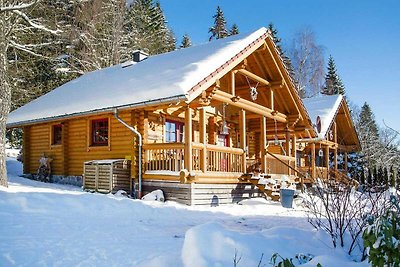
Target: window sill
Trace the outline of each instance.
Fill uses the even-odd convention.
[[[111,151],[111,149],[110,145],[98,146],[92,146],[94,145],[87,147],[87,151],[89,152],[90,151]]]
[[[52,144],[51,146],[50,144],[50,149],[55,149],[62,148],[62,144]]]

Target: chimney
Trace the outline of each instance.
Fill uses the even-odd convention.
[[[139,50],[136,50],[132,52],[132,60],[135,62],[139,62],[146,59],[149,55],[150,54],[148,54],[143,51]]]

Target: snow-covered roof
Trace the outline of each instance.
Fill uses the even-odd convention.
[[[8,127],[14,126],[80,114],[106,110],[116,107],[124,107],[145,105],[147,103],[154,103],[173,100],[190,101],[200,94],[202,90],[195,90],[191,88],[198,88],[206,78],[267,33],[267,28],[261,28],[254,32],[245,34],[241,34],[200,45],[150,57],[143,61],[125,67],[121,64],[88,73],[63,85],[10,113],[7,122]]]
[[[318,134],[318,138],[325,138],[328,131],[333,121],[343,99],[342,95],[319,95],[314,97],[310,98],[303,99],[303,102],[307,110],[311,120],[313,124],[316,124],[317,117],[319,116],[321,120],[321,130]]]

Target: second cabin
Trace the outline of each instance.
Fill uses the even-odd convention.
[[[316,138],[317,134],[269,33],[264,27],[252,33],[237,35],[205,44],[150,57],[138,62],[130,62],[88,73],[55,89],[51,92],[12,112],[8,118],[7,127],[23,127],[24,137],[24,174],[35,174],[38,168],[40,156],[44,154],[52,158],[52,172],[55,177],[83,177],[85,162],[96,160],[124,159],[130,161],[130,176],[138,194],[156,189],[163,189],[167,198],[188,204],[232,203],[248,197],[257,196],[262,192],[250,182],[248,173],[258,172],[279,180],[282,175],[296,179],[296,145],[298,140]],[[141,151],[139,144],[140,137],[142,141]]]

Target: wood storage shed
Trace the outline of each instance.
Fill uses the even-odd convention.
[[[84,162],[83,186],[85,190],[94,191],[104,193],[114,193],[120,190],[124,190],[130,194],[132,186],[131,184],[130,173],[131,164],[130,160],[120,159],[111,159],[107,160],[95,160]]]

